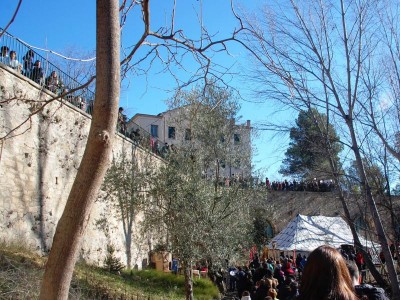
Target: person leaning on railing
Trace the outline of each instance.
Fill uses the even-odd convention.
[[[91,115],[93,111],[94,100],[93,102],[93,100],[89,100],[87,105],[86,112]]]
[[[135,144],[139,144],[141,139],[140,130],[138,127],[136,130],[132,130],[132,132],[130,134],[130,138]]]
[[[119,107],[118,113],[117,130],[119,132],[123,134],[124,136],[126,133],[126,122],[127,118],[126,115],[123,114],[123,110],[125,110],[121,107]]]
[[[50,75],[45,79],[46,88],[56,94],[61,93],[61,90],[62,92],[64,86],[61,80],[60,80],[56,71],[52,71]]]
[[[10,56],[9,63],[8,65],[12,68],[16,70],[20,73],[22,72],[22,64],[16,59],[17,55],[16,56],[16,51],[10,51]]]
[[[81,97],[79,97],[79,101],[80,100],[78,104],[78,107],[82,110],[86,112],[87,106],[87,104],[85,98]]]
[[[30,78],[34,63],[33,64],[34,53],[32,49],[28,50],[26,54],[23,58],[24,75]]]
[[[9,48],[6,46],[2,46],[0,49],[0,62],[4,64],[9,65],[9,56],[8,51],[9,53]]]
[[[33,67],[30,78],[37,83],[41,85],[43,84],[44,78],[44,73],[42,68],[41,67],[41,62],[38,60],[36,60]]]

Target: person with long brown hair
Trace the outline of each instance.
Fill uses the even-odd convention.
[[[308,260],[305,266],[300,286],[300,294],[298,299],[303,300],[354,300],[358,299],[355,293],[354,287],[344,258],[342,256],[336,249],[330,246],[325,245],[317,248],[309,254]]]

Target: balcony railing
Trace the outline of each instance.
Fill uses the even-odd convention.
[[[82,84],[62,70],[47,59],[34,50],[28,45],[19,39],[13,36],[7,32],[3,32],[1,27],[0,31],[2,35],[0,39],[0,46],[8,48],[8,54],[12,51],[16,51],[16,58],[20,64],[20,68],[15,68],[22,74],[39,84],[53,92],[59,94],[78,88]],[[68,101],[90,114],[92,112],[94,97],[94,93],[87,88],[83,88],[72,93],[65,97]],[[46,78],[48,78],[52,72],[56,72],[59,80],[59,84],[53,88],[49,88],[47,85]],[[36,78],[32,72],[32,68],[36,61],[39,61],[42,71],[40,78]]]
[[[27,44],[0,28],[0,48],[7,47],[8,56],[12,50],[16,52],[16,58],[20,64],[20,67],[15,69],[22,74],[57,95],[61,95],[65,93],[64,99],[87,113],[91,115],[93,110],[95,95],[89,88],[83,88],[69,94],[68,91],[76,89],[82,85],[82,84],[44,57]],[[161,143],[157,138],[153,137],[144,129],[134,122],[130,122],[133,126],[132,131],[128,132],[125,130],[118,129],[118,132],[129,138],[137,145],[148,150],[161,157],[165,158],[165,154],[159,151]],[[44,75],[38,80],[32,76],[32,70],[31,68],[36,61],[39,61]],[[59,79],[59,84],[49,87],[47,79],[52,72],[56,72]],[[33,55],[29,63],[25,63],[28,53],[32,53]],[[139,129],[140,135],[132,134],[135,129]],[[1,59],[2,52],[0,55],[0,63],[5,63]]]

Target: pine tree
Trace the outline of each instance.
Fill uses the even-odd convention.
[[[327,124],[327,120],[326,115],[320,113],[315,109],[301,110],[296,121],[296,126],[291,128],[290,133],[290,137],[291,141],[285,154],[286,158],[283,160],[283,164],[279,172],[284,175],[289,175],[304,180],[308,180],[314,178],[325,178],[330,177],[331,170],[328,157],[328,149],[330,148],[337,165],[339,166],[339,153],[343,148],[339,141],[337,134],[334,128],[331,124]]]
[[[126,267],[121,263],[120,259],[115,256],[114,251],[115,253],[115,248],[112,244],[108,244],[107,247],[107,254],[105,259],[104,260],[104,266],[109,272],[113,273],[117,273]]]

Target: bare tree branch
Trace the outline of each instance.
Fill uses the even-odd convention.
[[[5,27],[3,31],[0,32],[0,39],[4,33],[7,32],[8,27],[13,23],[18,13],[20,7],[22,3],[22,0],[19,0],[19,1],[12,17],[9,22]]]

